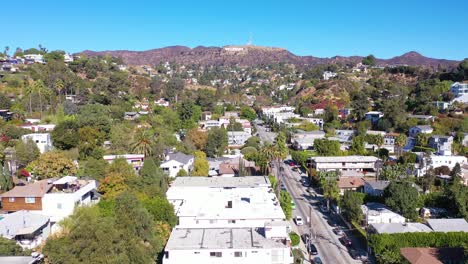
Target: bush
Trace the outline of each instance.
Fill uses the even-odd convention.
[[[293,247],[299,245],[300,241],[300,236],[296,233],[294,232],[290,232],[289,235],[291,240],[291,244]]]
[[[294,263],[295,264],[302,264],[305,257],[304,256],[303,252],[299,249],[293,249]]]

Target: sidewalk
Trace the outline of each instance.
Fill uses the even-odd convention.
[[[300,238],[299,249],[303,252],[304,256],[304,262],[302,263],[310,263],[309,256],[309,255],[306,248],[305,244],[303,242],[301,237]],[[301,236],[301,233],[300,231],[296,225],[294,221],[295,220],[291,220],[293,219],[289,220],[291,227],[292,231]]]

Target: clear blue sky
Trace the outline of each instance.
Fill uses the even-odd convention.
[[[62,49],[72,53],[87,49],[96,50],[112,50],[116,49],[143,50],[173,45],[198,46],[222,46],[232,44],[246,44],[251,33],[254,45],[283,47],[298,55],[311,55],[321,57],[375,54],[378,58],[388,58],[413,50],[430,57],[459,60],[468,57],[468,0],[440,1],[428,0],[358,1],[315,0],[263,1],[252,0],[220,1],[187,0],[119,1],[84,0],[76,1],[57,1],[41,0],[20,4],[13,1],[2,2],[2,26],[0,32],[0,49],[8,45],[12,51],[17,47],[28,48],[41,44],[50,50]]]

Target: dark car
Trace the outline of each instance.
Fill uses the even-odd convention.
[[[341,236],[345,235],[344,234],[344,232],[341,227],[336,227],[338,228],[334,228],[333,231],[336,235]]]
[[[317,255],[318,253],[316,246],[313,244],[309,244],[308,251],[311,255]]]
[[[308,234],[304,234],[302,235],[301,236],[302,239],[305,245],[306,244],[308,243],[310,239],[310,235]]]
[[[330,219],[330,220],[327,221],[328,224],[332,227],[337,227],[338,226],[334,221]]]
[[[323,264],[323,263],[320,258],[321,257],[315,257],[312,259],[312,263],[317,264]]]
[[[346,246],[350,246],[352,245],[352,241],[346,236],[344,236],[340,238],[340,242],[344,245]]]

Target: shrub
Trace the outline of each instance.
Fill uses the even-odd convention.
[[[289,234],[291,241],[291,245],[294,246],[295,246],[299,245],[300,241],[300,236],[296,233],[294,232],[290,232]]]

